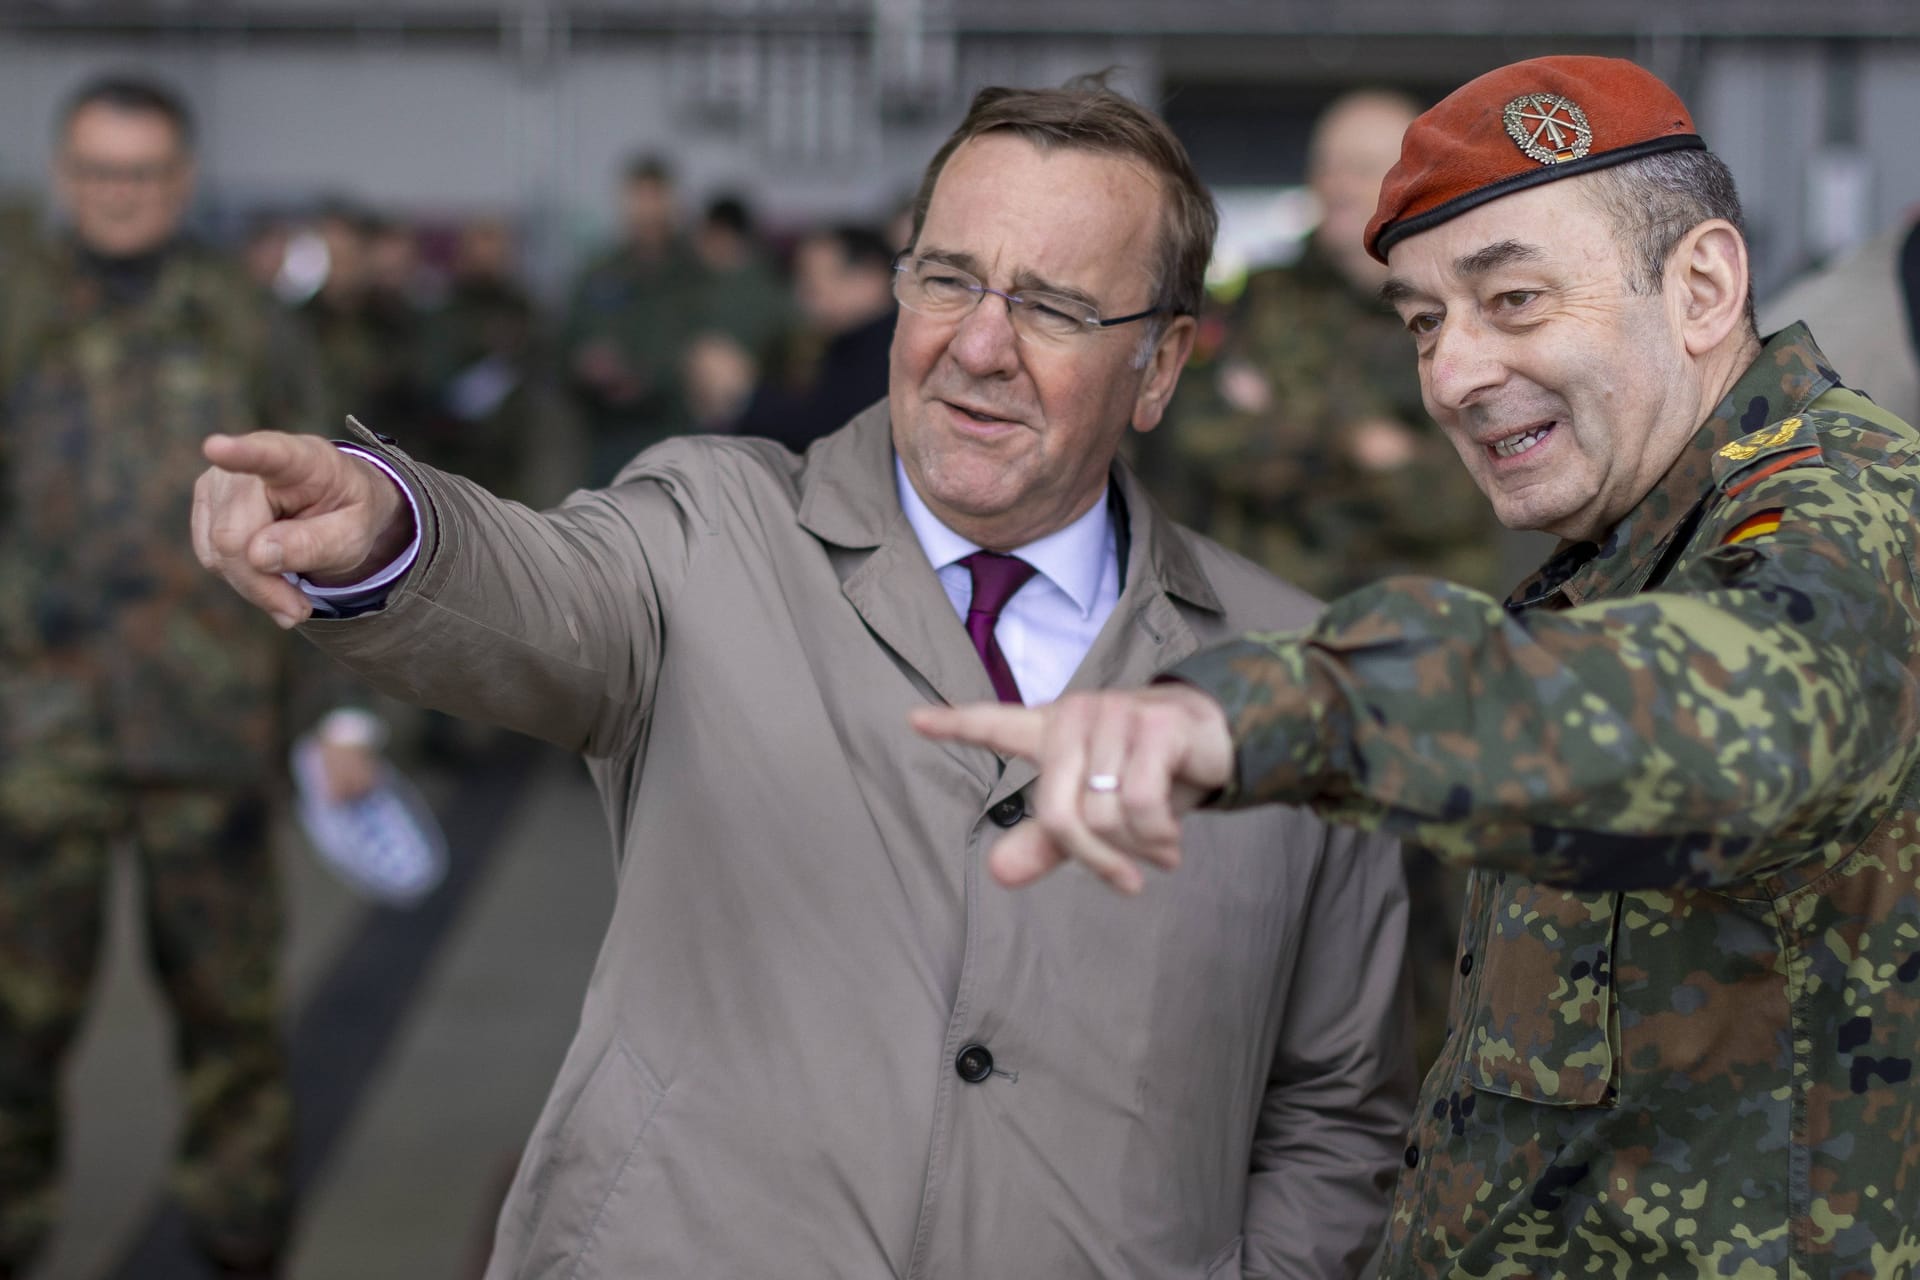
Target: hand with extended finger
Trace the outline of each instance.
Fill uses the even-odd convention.
[[[281,576],[283,572],[302,574],[319,586],[360,582],[394,561],[414,536],[411,510],[395,483],[371,464],[316,437],[257,431],[245,436],[210,435],[202,451],[212,466],[196,481],[191,532],[198,559],[286,629],[300,623],[312,612],[307,596]]]
[[[1070,695],[1051,705],[1033,708],[987,703],[950,708],[928,707],[913,712],[913,728],[929,738],[964,742],[1037,763],[1035,821],[1019,825],[995,845],[989,864],[996,879],[1012,888],[1033,882],[1069,858],[1080,861],[1122,892],[1138,893],[1144,885],[1140,862],[1172,870],[1180,860],[1180,820],[1196,803],[1231,780],[1235,760],[1226,714],[1216,701],[1188,685],[1166,684],[1142,690]]]

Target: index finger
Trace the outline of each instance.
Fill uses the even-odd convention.
[[[1043,709],[996,703],[976,703],[954,707],[924,707],[915,709],[910,716],[911,725],[922,735],[933,739],[955,741],[988,748],[1000,754],[1038,760],[1044,724]]]
[[[303,437],[281,432],[258,431],[242,436],[214,434],[203,440],[203,456],[216,467],[231,472],[255,475],[272,487],[289,486],[310,478],[318,454],[316,448],[331,450],[332,445],[315,437]]]

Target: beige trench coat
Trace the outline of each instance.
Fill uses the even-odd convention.
[[[898,505],[884,403],[797,459],[765,441],[710,437],[672,441],[641,455],[616,485],[538,515],[380,449],[424,496],[422,561],[381,613],[305,626],[321,647],[400,697],[527,732],[586,755],[618,839],[618,897],[575,1037],[504,1207],[489,1277],[848,1277],[1329,1277],[1357,1271],[1378,1235],[1413,1096],[1401,978],[1406,909],[1396,848],[1281,807],[1189,819],[1186,868],[1129,900],[1076,870],[1012,893],[985,875],[984,853],[1020,808],[1032,767],[914,736],[906,715],[925,702],[991,700],[990,682]],[[1073,686],[1136,685],[1203,645],[1251,627],[1300,627],[1315,613],[1310,600],[1160,516],[1130,474],[1116,467],[1129,543],[1121,598]]]

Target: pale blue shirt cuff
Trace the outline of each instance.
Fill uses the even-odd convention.
[[[411,490],[396,471],[378,456],[349,444],[334,442],[341,451],[366,460],[377,467],[391,479],[406,499],[412,515],[415,533],[408,547],[384,568],[360,582],[330,587],[317,585],[298,574],[288,573],[282,575],[307,596],[317,616],[332,618],[350,617],[376,609],[384,604],[392,585],[412,568],[417,559],[421,544],[421,525],[419,505]]]

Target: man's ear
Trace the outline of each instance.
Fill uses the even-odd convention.
[[[1666,279],[1678,329],[1690,355],[1698,357],[1716,349],[1745,326],[1749,275],[1748,251],[1742,235],[1726,220],[1713,219],[1698,224],[1683,237],[1668,257]]]
[[[1134,430],[1144,433],[1152,430],[1159,424],[1193,348],[1197,333],[1197,322],[1193,316],[1176,316],[1164,329],[1148,357],[1145,376],[1136,398],[1131,424]]]

